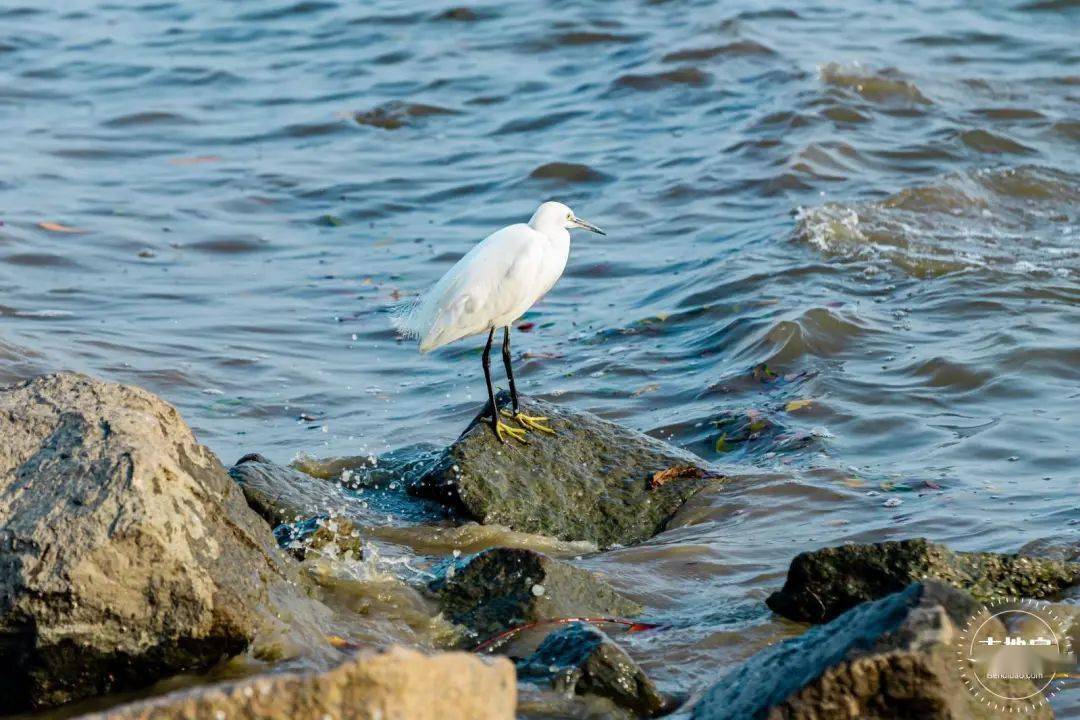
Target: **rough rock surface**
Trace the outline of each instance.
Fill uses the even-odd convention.
[[[240,459],[229,471],[230,476],[238,483],[249,505],[273,527],[283,523],[298,521],[314,516],[327,514],[347,503],[340,488],[333,483],[319,481],[297,470],[278,465],[258,454],[249,454]]]
[[[409,490],[416,495],[441,501],[483,524],[501,524],[518,531],[544,534],[562,539],[592,541],[602,547],[643,541],[662,531],[670,518],[691,495],[717,478],[701,458],[659,440],[586,413],[531,398],[522,398],[521,410],[526,414],[547,417],[556,435],[533,431],[527,434],[527,445],[511,440],[502,445],[481,418],[491,414],[487,407]],[[651,481],[656,473],[675,467],[696,468],[658,486]],[[497,402],[504,407],[508,405],[508,397],[501,393]]]
[[[745,720],[765,718],[772,720],[888,720],[990,720],[1003,716],[967,690],[956,666],[958,628],[980,609],[979,603],[959,590],[928,580],[876,601],[860,604],[827,624],[814,627],[802,636],[765,648],[711,688],[694,707],[692,720]],[[1030,680],[1011,680],[1012,695],[1021,696],[1036,691]],[[1046,705],[1030,710],[1024,717],[1053,718],[1052,711]]]
[[[1042,598],[1056,593],[1080,580],[1080,564],[1019,555],[957,552],[920,538],[871,544],[838,546],[800,554],[792,561],[784,587],[767,598],[767,605],[775,612],[791,619],[808,622],[828,621],[861,602],[881,598],[924,578],[933,578],[963,590],[982,602],[1001,596]]]
[[[326,672],[265,674],[229,683],[179,691],[154,699],[121,706],[105,712],[81,716],[79,720],[195,720],[221,718],[232,720],[300,720],[330,718],[337,720],[513,720],[516,694],[513,665],[506,659],[485,660],[465,653],[444,653],[429,655],[396,647],[382,654],[363,653]]]
[[[49,706],[109,691],[142,686],[176,671],[204,667],[245,648],[262,627],[275,626],[277,601],[311,603],[295,589],[296,565],[280,552],[268,528],[250,508],[215,456],[196,440],[175,409],[147,391],[65,372],[0,389],[0,659],[7,670],[0,677],[0,713]]]
[[[429,585],[447,618],[470,629],[482,639],[508,629],[539,620],[565,617],[610,616],[627,617],[639,614],[643,609],[639,604],[626,598],[605,582],[590,572],[531,550],[508,548],[492,548],[454,562],[442,569],[441,575]]]
[[[668,703],[655,685],[625,651],[600,630],[586,623],[575,623],[549,634],[533,654],[516,663],[520,679],[549,681],[553,688],[561,693],[592,694],[609,698],[617,705],[642,716],[652,716],[666,709]]]

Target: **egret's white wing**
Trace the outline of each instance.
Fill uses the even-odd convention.
[[[408,330],[420,337],[420,350],[425,352],[464,337],[488,330],[498,321],[508,322],[525,311],[536,299],[545,238],[526,224],[517,224],[502,229],[489,236],[458,261],[420,301],[405,324]]]

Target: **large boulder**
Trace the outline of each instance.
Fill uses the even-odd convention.
[[[605,616],[628,617],[642,613],[642,606],[624,596],[594,574],[532,550],[513,548],[493,548],[446,564],[429,587],[447,618],[471,631],[473,640],[494,635],[505,630],[541,620],[571,617]]]
[[[0,389],[0,659],[7,669],[0,677],[0,713],[49,706],[100,693],[143,686],[177,671],[203,668],[245,648],[262,629],[278,629],[279,603],[288,602],[293,612],[315,605],[298,590],[295,563],[280,552],[268,527],[250,508],[215,456],[198,442],[175,409],[147,391],[65,372]]]
[[[397,647],[383,653],[361,653],[327,672],[284,673],[261,675],[233,682],[179,691],[157,698],[121,706],[105,712],[82,716],[77,720],[186,720],[224,718],[231,720],[300,720],[330,718],[337,720],[513,720],[516,696],[514,667],[507,659],[497,658],[488,660],[462,653],[444,653],[429,655]]]
[[[838,546],[800,554],[792,562],[783,588],[769,596],[766,603],[775,612],[791,619],[807,622],[826,622],[861,602],[878,599],[925,578],[932,578],[966,591],[978,600],[986,602],[996,597],[1044,598],[1058,592],[1080,580],[1080,564],[1013,554],[955,552],[942,545],[918,538],[872,544]]]
[[[949,586],[928,580],[876,601],[860,604],[827,624],[814,627],[801,636],[765,648],[714,685],[693,708],[693,720],[901,720],[989,720],[1002,717],[998,698],[968,692],[958,658],[957,644],[961,628],[982,609],[980,604],[969,596]],[[1041,697],[1030,679],[1001,681],[994,687],[1008,697]],[[1046,704],[1031,699],[1022,703],[1024,717],[1053,718],[1053,713]],[[1005,628],[995,619],[989,618],[999,638],[1005,636]]]
[[[650,717],[669,709],[669,702],[632,658],[603,632],[587,623],[573,623],[548,635],[533,654],[517,663],[518,675],[521,679],[548,683],[561,694],[596,695],[610,699],[614,704],[642,717]]]
[[[526,443],[500,443],[483,419],[491,410],[485,409],[410,488],[412,493],[444,503],[482,524],[500,524],[518,531],[543,534],[566,540],[588,540],[602,547],[643,541],[662,531],[673,514],[690,496],[718,477],[701,458],[662,441],[583,412],[531,398],[522,398],[521,409],[525,414],[546,417],[556,434],[529,431]],[[503,409],[509,401],[501,393],[497,402]]]

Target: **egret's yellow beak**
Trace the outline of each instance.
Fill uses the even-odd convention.
[[[575,216],[572,221],[576,226],[601,235],[606,235],[605,232],[596,226],[586,221]]]

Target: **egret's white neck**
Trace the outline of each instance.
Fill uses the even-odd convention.
[[[555,222],[546,218],[539,218],[535,216],[529,221],[529,226],[535,230],[545,235],[552,240],[556,240],[568,242],[570,237],[569,232],[563,225],[561,221]]]

